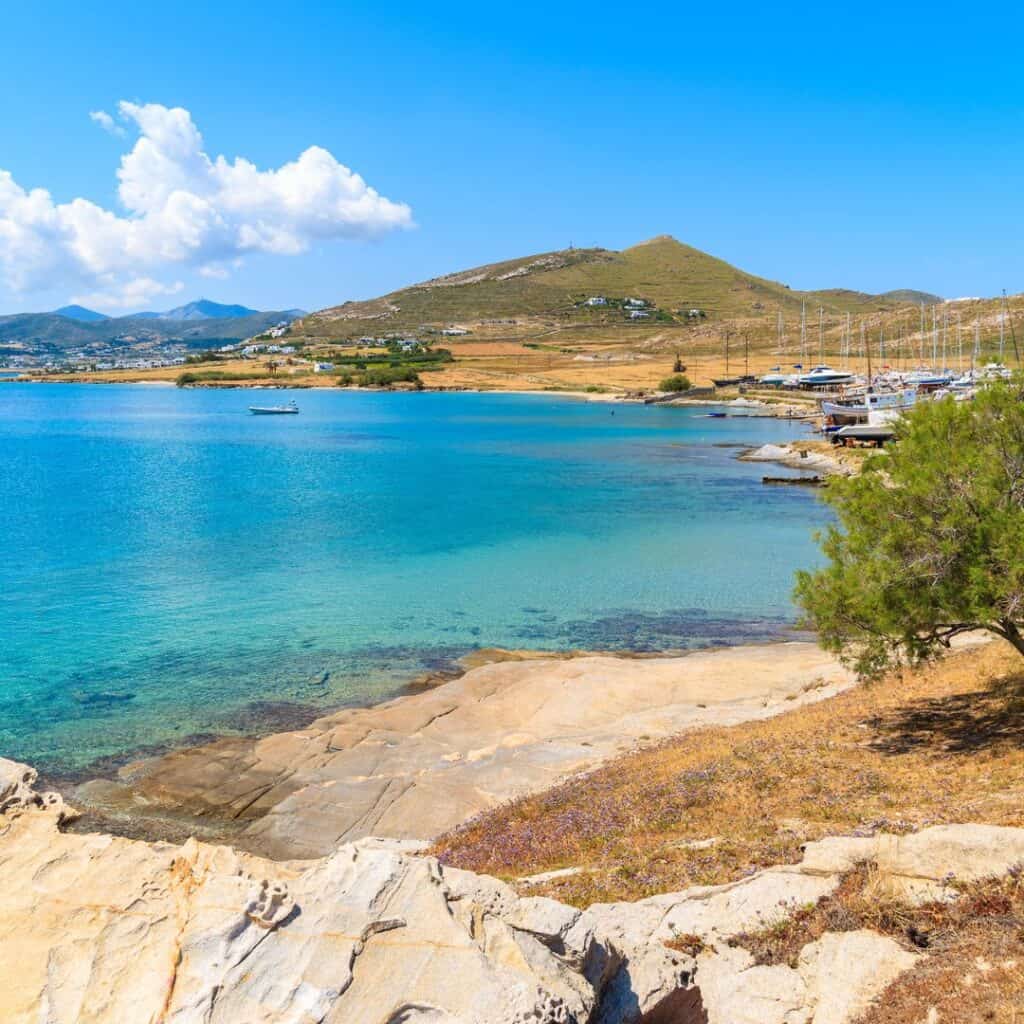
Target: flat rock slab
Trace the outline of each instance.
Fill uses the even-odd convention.
[[[252,739],[226,739],[125,767],[116,781],[94,780],[80,787],[74,802],[103,816],[185,820],[233,823],[232,843],[277,858],[325,856],[339,844],[368,835],[428,840],[486,809],[523,794],[542,790],[570,774],[632,749],[640,742],[668,737],[696,725],[726,725],[766,717],[836,693],[854,681],[835,659],[810,643],[778,643],[640,660],[603,655],[504,662],[472,669],[458,680],[372,708],[344,710],[313,722],[308,728]]]
[[[769,716],[837,693],[854,682],[849,673],[814,644],[795,642],[698,652],[686,656],[640,660],[605,656],[508,661],[480,666],[437,688],[369,708],[343,710],[320,719],[307,728],[252,740],[223,740],[125,767],[116,781],[97,780],[79,787],[74,802],[103,816],[185,820],[203,830],[202,820],[234,824],[233,843],[275,858],[324,856],[341,843],[369,835],[427,840],[512,797],[539,790],[645,742],[661,739],[698,725],[726,725]]]

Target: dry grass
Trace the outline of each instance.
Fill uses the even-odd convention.
[[[940,950],[934,950],[913,969],[896,979],[857,1024],[1018,1024],[1024,1020],[1024,936],[1021,929],[1022,909],[1019,896],[1011,914],[981,915],[967,922],[961,934],[952,935]]]
[[[839,887],[815,905],[799,909],[791,917],[761,931],[735,936],[731,942],[750,951],[758,964],[785,964],[796,968],[801,948],[825,934],[867,928],[893,937],[909,949],[925,955],[914,968],[895,981],[861,1020],[861,1024],[923,1024],[933,1012],[932,1022],[1008,1022],[1020,1020],[1024,1005],[1024,879],[1020,871],[964,886],[957,900],[911,906],[884,895],[878,888],[873,867],[861,864],[843,878]]]
[[[749,950],[758,964],[785,964],[795,968],[802,948],[827,933],[868,929],[894,937],[912,951],[928,950],[930,954],[944,954],[960,945],[970,933],[975,937],[992,932],[1002,936],[1012,949],[1024,954],[1024,878],[1018,868],[1006,875],[964,885],[958,898],[950,902],[938,901],[912,906],[888,893],[874,866],[865,862],[843,876],[837,889],[811,906],[800,908],[787,918],[757,932],[739,933],[729,943]]]
[[[626,756],[541,794],[524,798],[490,812],[437,841],[435,851],[446,863],[511,878],[575,865],[581,872],[527,889],[581,906],[600,901],[631,900],[692,885],[724,883],[768,865],[799,860],[802,843],[828,835],[872,830],[911,831],[934,823],[971,821],[1024,826],[1024,678],[1018,656],[1000,642],[954,654],[938,664],[761,722],[697,730],[658,747]]]

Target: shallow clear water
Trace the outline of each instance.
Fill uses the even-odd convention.
[[[260,392],[127,386],[0,385],[0,752],[53,771],[81,769],[96,759],[205,734],[259,730],[322,707],[389,696],[412,675],[478,646],[655,650],[774,636],[795,616],[789,599],[793,570],[816,559],[811,533],[827,516],[817,499],[803,488],[764,488],[762,466],[737,462],[735,448],[801,434],[799,425],[773,420],[709,418],[703,410],[596,404],[553,397],[300,391],[298,417],[252,417],[246,408]],[[274,391],[274,403],[294,396]]]

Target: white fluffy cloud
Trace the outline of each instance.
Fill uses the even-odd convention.
[[[371,237],[413,224],[409,206],[386,199],[324,149],[314,145],[277,169],[261,170],[244,158],[209,157],[188,110],[123,102],[118,107],[120,122],[101,110],[89,115],[109,132],[128,125],[140,135],[131,150],[120,159],[118,195],[124,211],[111,211],[83,198],[57,204],[45,188],[22,188],[7,171],[0,170],[0,275],[10,289],[21,292],[64,285],[91,294],[109,305],[128,306],[177,289],[154,276],[177,267],[193,269],[207,276],[224,276],[249,252],[297,255],[319,240]]]
[[[116,136],[122,137],[126,135],[125,127],[120,124],[108,113],[102,110],[96,110],[89,113],[90,119],[101,126],[109,133]]]

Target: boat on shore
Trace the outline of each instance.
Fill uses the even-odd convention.
[[[898,391],[886,392],[869,392],[854,399],[843,401],[821,400],[820,405],[822,414],[834,424],[843,425],[867,422],[872,411],[883,410],[893,410],[897,413],[910,408],[916,403],[917,391],[913,387]]]
[[[294,400],[285,405],[277,406],[249,406],[250,413],[254,415],[289,415],[298,414],[299,410]]]
[[[806,374],[800,375],[797,379],[798,385],[803,388],[817,388],[849,383],[857,376],[852,372],[834,369],[826,365],[822,364],[814,367]]]
[[[913,386],[921,390],[935,390],[949,385],[954,379],[954,374],[946,369],[938,370],[931,368],[920,368],[905,376],[904,380],[907,385]]]

